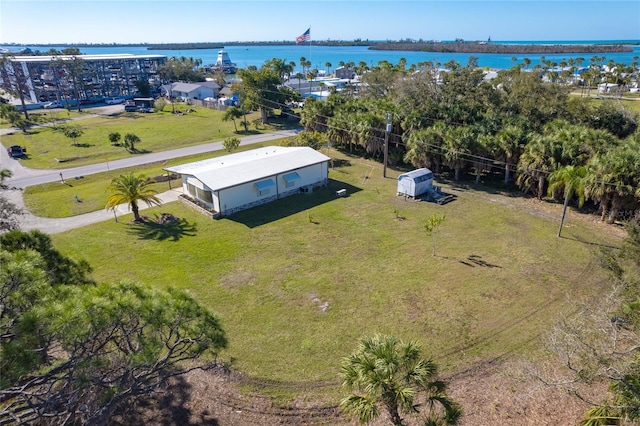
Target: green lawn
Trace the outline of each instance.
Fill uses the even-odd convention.
[[[70,176],[66,178],[64,185],[59,181],[27,187],[23,192],[25,205],[35,216],[54,218],[68,217],[103,209],[110,194],[107,189],[113,178],[131,172],[151,178],[156,178],[166,173],[163,168],[227,154],[229,153],[223,150],[169,160],[165,162],[154,163],[85,176],[79,179],[75,179]],[[252,149],[273,144],[279,144],[278,139],[271,142],[259,143],[241,147],[237,151]],[[170,185],[166,182],[159,182],[150,186],[160,193],[168,190]],[[174,188],[181,185],[180,180],[175,180],[171,182]],[[76,202],[75,195],[83,202]]]
[[[67,119],[84,116],[91,114],[91,110],[84,110],[80,113],[75,110],[70,111],[63,109],[48,110],[43,109],[39,110],[28,111],[29,118],[29,122],[35,125],[39,125]],[[8,120],[0,119],[0,128],[9,128],[13,127]],[[24,119],[24,114],[21,115]]]
[[[155,152],[223,140],[230,136],[240,137],[245,133],[235,133],[233,121],[222,122],[223,112],[209,109],[188,107],[197,111],[182,115],[172,114],[170,106],[166,106],[165,111],[148,114],[135,112],[89,118],[65,124],[81,127],[85,133],[77,140],[77,146],[60,131],[55,131],[52,127],[33,128],[25,133],[17,132],[3,137],[4,146],[15,145],[26,146],[29,156],[21,161],[26,168],[66,168],[108,161],[135,155],[128,152],[121,146],[113,146],[108,139],[109,133],[118,132],[123,138],[128,132],[138,136],[142,141],[135,147],[142,152]],[[259,113],[248,114],[248,121],[255,119]],[[275,127],[270,126],[260,131],[273,131]],[[237,120],[238,131],[244,130]],[[178,109],[184,111],[188,106],[182,105]],[[255,129],[250,128],[249,133],[259,133]]]
[[[558,317],[570,307],[570,300],[596,295],[604,281],[594,256],[601,241],[616,245],[569,212],[564,238],[556,238],[557,222],[528,211],[528,201],[483,188],[443,187],[458,199],[446,205],[407,201],[396,195],[396,171],[384,180],[380,164],[330,151],[331,156],[341,160],[330,171],[330,186],[312,193],[296,195],[219,220],[209,220],[178,202],[145,211],[150,216],[169,211],[183,219],[179,225],[165,228],[110,221],[52,236],[57,247],[73,257],[86,259],[94,266],[94,277],[102,283],[127,278],[162,288],[171,286],[184,289],[221,317],[231,345],[222,355],[237,368],[254,377],[285,382],[331,382],[330,389],[337,389],[339,360],[352,352],[359,338],[381,331],[405,339],[415,339],[447,371],[507,355],[534,355],[540,348],[540,339]],[[424,232],[424,222],[436,212],[447,216],[437,235],[437,255],[432,257],[432,240]],[[337,198],[334,191],[346,187],[349,196]]]

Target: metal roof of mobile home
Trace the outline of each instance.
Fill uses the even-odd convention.
[[[251,150],[181,165],[165,168],[167,171],[183,175],[192,175],[213,191],[227,188],[316,164],[329,161],[329,157],[309,147],[289,147],[270,146]]]

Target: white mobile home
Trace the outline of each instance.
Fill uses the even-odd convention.
[[[307,192],[314,187],[327,185],[328,179],[328,167],[329,157],[308,147],[288,147],[271,146],[167,168],[164,170],[181,175],[184,194],[213,211],[216,217],[224,216],[300,192]]]
[[[433,182],[434,176],[430,169],[425,168],[422,168],[398,175],[398,182],[397,191],[398,195],[402,195],[415,198],[433,189]]]

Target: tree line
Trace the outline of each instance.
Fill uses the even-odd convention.
[[[567,167],[585,168],[578,195],[597,204],[603,220],[613,223],[623,212],[637,211],[640,198],[640,135],[638,131],[638,114],[624,107],[616,95],[612,99],[593,101],[590,91],[599,84],[612,83],[625,88],[638,81],[638,58],[630,65],[607,62],[605,57],[594,56],[578,79],[575,74],[585,59],[579,58],[556,63],[543,58],[540,65],[530,67],[532,61],[526,60],[498,73],[496,78],[486,80],[484,71],[477,66],[477,58],[472,57],[465,66],[452,60],[442,64],[429,61],[409,66],[403,58],[395,65],[385,60],[370,68],[366,63],[341,63],[337,65],[353,69],[361,79],[349,81],[341,91],[329,87],[327,102],[307,98],[300,118],[306,132],[311,132],[314,145],[327,143],[352,152],[379,159],[383,157],[387,116],[391,117],[388,152],[390,164],[431,168],[435,174],[450,173],[456,181],[471,173],[478,182],[484,177],[501,173],[505,184],[515,183],[523,192],[541,199],[548,194],[551,174]],[[296,62],[273,58],[261,66],[238,71],[242,82],[234,85],[244,108],[261,111],[262,121],[266,122],[271,111],[282,108],[291,100],[300,100],[300,94],[283,84],[292,76]],[[295,75],[312,81],[318,76],[308,60],[302,56],[303,72]],[[555,186],[551,195],[560,199],[564,195],[563,186]]]
[[[383,61],[362,73],[361,84],[348,86],[340,92],[333,90],[325,103],[308,99],[300,116],[306,132],[319,132],[324,141],[350,152],[380,159],[383,155],[387,113],[391,118],[392,130],[389,135],[389,162],[393,165],[407,164],[414,167],[429,167],[436,174],[451,173],[454,180],[461,180],[469,173],[477,181],[490,175],[502,174],[505,184],[515,183],[524,192],[542,199],[548,192],[550,174],[568,166],[585,168],[583,195],[598,205],[603,219],[613,223],[623,210],[637,210],[640,199],[640,135],[638,131],[638,114],[627,109],[616,99],[594,101],[588,96],[570,95],[575,86],[561,76],[553,76],[541,69],[526,69],[526,63],[498,73],[498,77],[487,81],[472,59],[465,67],[453,61],[442,64],[424,63],[413,69]],[[586,84],[594,85],[604,81],[629,82],[637,81],[637,62],[632,67],[614,65],[609,73],[596,72],[595,64]],[[556,188],[551,195],[562,198],[562,188]],[[265,96],[263,103],[275,102]]]
[[[375,43],[371,45],[370,50],[412,51],[439,52],[470,53],[495,54],[518,54],[522,55],[533,54],[559,54],[576,53],[593,54],[627,52],[633,52],[632,48],[623,44],[510,44],[504,44],[494,43],[490,41],[485,42],[457,40],[452,42],[430,41],[407,41]]]

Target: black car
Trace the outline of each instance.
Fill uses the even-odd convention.
[[[126,112],[134,112],[139,111],[139,106],[138,106],[134,104],[128,104],[124,106],[125,113]]]
[[[16,145],[8,147],[7,149],[8,155],[13,158],[19,158],[23,157],[26,153],[26,148]]]

